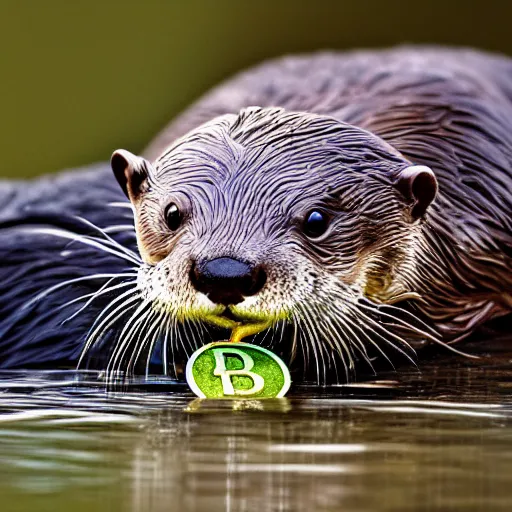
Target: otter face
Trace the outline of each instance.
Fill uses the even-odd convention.
[[[421,236],[420,222],[436,192],[436,178],[427,167],[412,166],[399,153],[371,133],[324,116],[273,109],[248,108],[237,115],[226,115],[202,126],[176,142],[152,164],[121,149],[112,156],[113,171],[134,207],[138,246],[145,265],[139,270],[138,287],[142,298],[163,316],[165,326],[189,322],[231,329],[233,341],[284,324],[292,327],[292,353],[299,344],[312,348],[317,358],[341,358],[347,372],[353,365],[356,353],[368,360],[365,346],[378,343],[367,336],[360,325],[376,321],[356,303],[362,299],[388,303],[415,290],[412,275],[415,250]],[[374,328],[379,337],[383,336],[378,324]]]

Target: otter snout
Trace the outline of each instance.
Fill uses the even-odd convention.
[[[243,301],[244,297],[257,294],[263,287],[266,281],[266,274],[263,268],[258,265],[253,265],[246,262],[228,257],[221,257],[210,260],[205,260],[194,262],[190,274],[191,281],[196,290],[205,294],[213,302],[225,305],[230,305],[237,304]]]

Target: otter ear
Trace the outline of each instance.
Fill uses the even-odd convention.
[[[421,218],[425,213],[428,207],[434,199],[438,189],[437,180],[433,172],[429,167],[420,165],[414,165],[401,170],[395,183],[396,187],[408,201],[412,202],[411,215],[415,220]]]
[[[123,191],[130,200],[134,200],[143,192],[147,189],[147,182],[149,175],[151,165],[148,161],[129,152],[121,149],[114,152],[111,158],[111,166],[115,176]]]

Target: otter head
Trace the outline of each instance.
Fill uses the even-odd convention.
[[[174,143],[153,164],[126,151],[116,151],[112,158],[112,170],[134,207],[138,245],[145,264],[139,272],[138,287],[144,300],[161,314],[166,329],[187,322],[230,329],[234,340],[287,324],[293,352],[298,346],[321,360],[340,358],[347,369],[358,355],[368,359],[366,348],[385,336],[370,311],[370,303],[391,303],[414,291],[415,253],[421,241],[421,221],[436,193],[436,181],[431,169],[413,165],[376,135],[328,117],[273,108],[247,108],[238,115],[225,115],[201,126]],[[372,328],[377,336],[370,339],[365,329]],[[369,300],[363,309],[359,300]],[[389,343],[397,345],[396,337]]]

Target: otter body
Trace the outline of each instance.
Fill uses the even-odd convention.
[[[290,57],[266,63],[241,74],[210,92],[164,130],[140,158],[121,150],[113,154],[112,167],[120,188],[106,167],[24,183],[5,184],[0,188],[2,229],[0,233],[3,290],[0,296],[0,366],[9,367],[80,365],[129,373],[157,370],[179,377],[183,362],[199,344],[228,336],[269,345],[302,373],[326,381],[350,377],[359,360],[371,365],[374,357],[411,356],[411,348],[430,343],[450,344],[467,336],[486,320],[511,313],[512,305],[512,60],[467,50],[404,48],[384,51]]]

